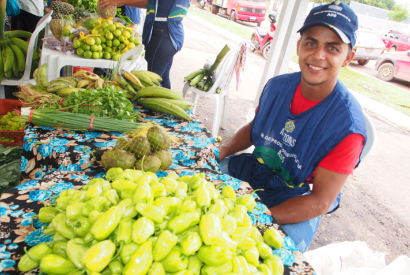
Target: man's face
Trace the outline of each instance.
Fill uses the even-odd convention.
[[[302,81],[304,81],[308,84],[313,86],[328,85],[335,85],[340,68],[348,65],[355,55],[350,49],[350,45],[344,43],[336,33],[328,27],[324,26],[314,26],[304,31],[301,38],[298,42],[297,47],[297,51],[299,58],[299,64],[302,74]]]

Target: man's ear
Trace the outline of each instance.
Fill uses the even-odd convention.
[[[299,38],[297,42],[297,56],[299,56],[299,52],[300,42],[301,38]]]
[[[353,59],[355,55],[355,52],[352,50],[351,49],[347,55],[346,60],[343,62],[342,67],[344,67],[348,65]]]

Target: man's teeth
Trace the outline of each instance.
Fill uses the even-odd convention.
[[[317,70],[318,71],[323,69],[324,68],[313,66],[314,65],[310,65],[308,66],[314,70]]]

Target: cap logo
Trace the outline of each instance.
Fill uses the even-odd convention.
[[[343,8],[339,6],[335,5],[329,5],[329,7],[328,8],[332,10],[341,11],[343,10]]]
[[[335,13],[328,13],[327,16],[334,17],[336,18],[337,16],[337,14]]]

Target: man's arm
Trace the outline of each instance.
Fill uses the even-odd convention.
[[[318,166],[314,179],[312,193],[304,196],[294,197],[274,207],[270,208],[271,213],[280,224],[290,224],[302,222],[319,216],[327,213],[330,207],[337,197],[349,175],[338,173]]]
[[[133,7],[141,8],[146,9],[147,7],[148,0],[99,0],[99,2],[98,4],[102,7],[108,8],[114,6],[119,7],[125,5]]]
[[[253,120],[252,121],[239,129],[230,140],[219,147],[219,151],[220,161],[224,159],[226,157],[235,153],[246,149],[250,147],[252,144],[250,137],[251,129],[252,124]]]

